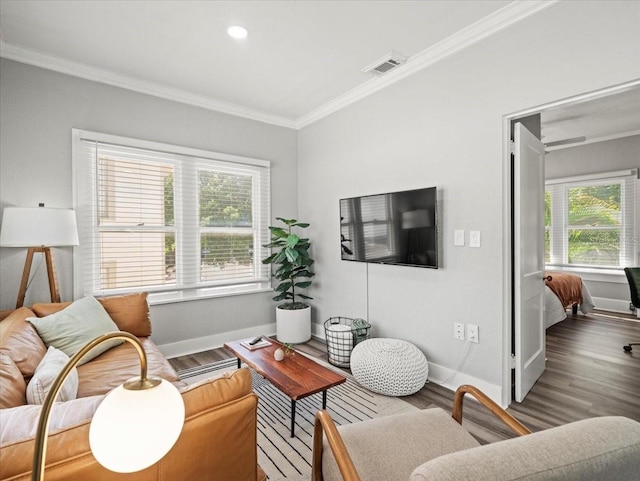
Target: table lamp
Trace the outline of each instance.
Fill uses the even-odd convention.
[[[70,359],[55,380],[43,403],[36,432],[32,474],[32,481],[42,481],[44,477],[46,452],[50,414],[55,400],[64,382],[68,376],[86,354],[98,345],[113,339],[121,339],[134,345],[139,356],[141,367],[140,379],[133,378],[108,393],[97,409],[92,419],[89,434],[90,447],[95,458],[103,466],[112,471],[123,473],[139,471],[157,462],[168,452],[178,439],[184,423],[185,409],[182,397],[174,385],[163,379],[147,377],[147,360],[145,352],[139,340],[132,334],[120,331],[108,333],[98,337],[88,343]]]
[[[51,302],[60,302],[60,296],[50,247],[72,246],[79,245],[75,212],[69,209],[47,208],[41,203],[39,207],[8,207],[4,209],[2,224],[0,232],[0,246],[7,247],[28,247],[27,254],[16,305],[16,308],[22,307],[29,283],[29,278],[33,257],[36,252],[43,253],[45,257],[51,298]]]

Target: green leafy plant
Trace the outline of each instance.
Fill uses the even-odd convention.
[[[276,288],[277,295],[273,297],[273,301],[288,301],[278,306],[282,309],[294,310],[306,308],[307,304],[302,300],[313,299],[297,290],[308,288],[313,282],[309,279],[315,275],[310,269],[314,262],[309,253],[310,243],[308,238],[302,238],[293,232],[293,228],[304,229],[308,227],[308,223],[299,222],[295,219],[286,219],[277,217],[278,220],[285,224],[285,227],[270,226],[271,242],[262,246],[276,250],[271,255],[261,261],[262,263],[276,266],[276,270],[271,274],[280,282]]]

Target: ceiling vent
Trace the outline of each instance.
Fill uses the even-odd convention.
[[[381,75],[386,73],[396,68],[406,62],[406,58],[394,52],[390,52],[390,53],[368,66],[362,69],[362,72],[372,73],[376,75]]]

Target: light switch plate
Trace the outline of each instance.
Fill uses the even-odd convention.
[[[465,231],[462,229],[458,229],[454,230],[454,246],[464,246],[465,244],[465,240],[464,235],[465,237]]]
[[[469,236],[469,243],[470,247],[480,247],[481,243],[481,235],[480,231],[470,231]]]

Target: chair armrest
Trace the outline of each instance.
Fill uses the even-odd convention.
[[[327,441],[335,458],[336,463],[344,480],[345,481],[361,481],[345,445],[333,421],[328,412],[324,410],[321,410],[316,413],[314,427],[312,462],[312,481],[323,481],[322,466],[323,442],[323,433],[326,435]]]
[[[517,434],[521,436],[532,433],[531,431],[481,391],[473,386],[469,385],[461,385],[455,392],[452,414],[453,419],[462,425],[463,407],[463,403],[464,395],[468,393],[478,400],[481,404]]]

